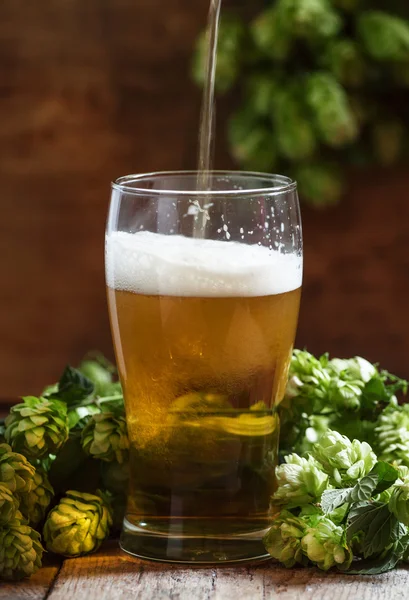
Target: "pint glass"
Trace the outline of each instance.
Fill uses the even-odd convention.
[[[126,515],[121,536],[122,549],[143,558],[165,561],[215,564],[266,558],[262,537],[274,517],[271,507],[279,432],[277,409],[284,393],[297,324],[302,276],[302,235],[296,184],[284,176],[239,172],[210,172],[207,191],[197,191],[197,172],[171,172],[122,177],[113,184],[106,236],[106,277],[111,327],[119,373],[124,393],[130,445],[130,485]]]

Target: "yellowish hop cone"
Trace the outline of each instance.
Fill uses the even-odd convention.
[[[43,534],[44,540],[47,550],[65,556],[79,556],[96,551],[108,536],[112,522],[112,517],[110,509],[104,500],[100,497],[92,494],[68,491],[66,495],[54,509],[50,512],[44,525]]]

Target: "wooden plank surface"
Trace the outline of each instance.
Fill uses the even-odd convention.
[[[98,553],[85,558],[65,560],[60,570],[55,566],[43,569],[29,581],[12,585],[8,584],[0,588],[0,600],[78,600],[183,600],[306,600],[403,600],[408,597],[409,581],[409,570],[402,568],[380,576],[349,576],[336,573],[324,573],[315,569],[304,569],[286,570],[269,561],[258,565],[244,567],[192,568],[139,561],[128,556],[120,551],[116,542],[110,542]]]

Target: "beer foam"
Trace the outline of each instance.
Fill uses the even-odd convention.
[[[249,297],[274,295],[294,290],[300,287],[302,282],[302,258],[295,254],[286,254],[257,245],[248,245],[243,243],[196,239],[173,235],[164,235],[145,231],[136,233],[118,232],[110,233],[106,238],[106,277],[108,286],[114,289],[149,295],[160,295],[194,297]]]

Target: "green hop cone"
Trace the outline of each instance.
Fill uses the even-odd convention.
[[[303,458],[294,453],[285,457],[285,463],[276,468],[276,475],[278,486],[277,490],[272,498],[273,504],[283,505],[289,508],[293,508],[319,501],[323,492],[329,488],[329,477],[323,470],[320,464],[313,457]]]
[[[285,395],[285,403],[299,402],[302,404],[304,398],[314,397],[314,405],[312,408],[313,412],[319,412],[327,403],[328,392],[330,384],[330,377],[326,368],[327,360],[325,356],[318,359],[306,351],[294,350],[290,366],[288,382]]]
[[[0,527],[1,527],[11,521],[14,517],[18,508],[18,502],[16,497],[11,491],[4,483],[0,483]]]
[[[341,83],[346,86],[355,87],[362,85],[365,78],[365,64],[358,45],[354,40],[346,39],[338,39],[331,42],[325,52],[323,53],[321,61],[323,68],[327,68],[335,77]]]
[[[396,16],[391,15],[380,11],[365,11],[358,17],[357,24],[357,30],[359,38],[363,46],[370,57],[378,61],[409,61],[409,22]]]
[[[335,484],[340,487],[347,487],[369,473],[377,461],[377,457],[372,450],[371,446],[365,442],[361,442],[355,439],[351,442],[347,437],[342,435],[335,431],[329,430],[320,438],[318,443],[314,445],[312,453],[313,457],[320,463],[321,467],[332,479]]]
[[[45,545],[48,550],[57,554],[70,557],[83,555],[96,551],[107,537],[112,523],[112,516],[109,508],[101,497],[92,494],[69,491],[56,507],[51,510],[44,525],[43,533]]]
[[[388,406],[379,416],[375,430],[376,448],[380,460],[388,462],[393,462],[397,464],[409,466],[409,404],[405,404],[401,406]]]
[[[344,192],[345,187],[344,178],[341,171],[336,165],[328,164],[322,162],[318,163],[314,162],[306,165],[301,165],[295,169],[294,176],[298,183],[300,196],[308,204],[317,208],[321,208],[337,204],[340,200]]]
[[[315,564],[321,569],[326,571],[335,566],[342,570],[346,570],[350,566],[353,556],[345,541],[345,531],[343,527],[335,525],[329,518],[323,517],[316,517],[316,524],[312,518],[310,525],[301,541],[302,550],[311,562]]]
[[[273,8],[264,11],[255,19],[251,25],[251,32],[252,38],[258,50],[267,57],[276,61],[284,61],[289,55],[292,45],[292,36],[291,31],[283,27],[277,11]]]
[[[82,433],[82,446],[85,453],[90,456],[107,462],[116,461],[119,463],[125,462],[128,458],[129,444],[125,416],[113,412],[103,412],[93,416],[86,425]]]
[[[308,115],[304,108],[299,91],[294,85],[293,87],[283,88],[277,90],[272,102],[272,118],[274,126],[274,133],[277,143],[278,150],[281,156],[292,161],[302,161],[310,158],[314,155],[317,145],[317,141],[314,130]]]
[[[389,511],[402,523],[409,527],[409,477],[407,474],[403,479],[399,479],[392,488],[392,492],[388,504]]]
[[[284,564],[287,568],[291,568],[296,564],[306,564],[306,559],[303,553],[301,545],[301,541],[306,532],[306,524],[304,520],[295,516],[287,510],[283,510],[275,521],[273,525],[265,536],[263,542],[269,555]]]
[[[48,454],[56,454],[68,437],[67,405],[63,402],[48,398],[30,396],[23,398],[23,402],[12,407],[10,413],[5,422],[6,426],[6,439],[16,452],[20,452],[29,458],[36,459],[41,458]]]
[[[228,124],[228,136],[230,148],[233,158],[244,168],[251,170],[258,169],[269,173],[273,170],[277,160],[277,150],[272,127],[270,128],[262,121],[256,118],[252,110],[246,106],[233,114]]]
[[[30,492],[20,496],[20,510],[25,518],[27,519],[32,526],[35,526],[44,519],[47,510],[54,495],[54,491],[49,481],[46,473],[41,467],[37,467],[34,476],[34,484]]]
[[[313,41],[336,36],[342,25],[341,17],[333,9],[329,0],[278,0],[275,4],[279,26],[284,31],[291,32],[293,36]]]
[[[32,575],[37,572],[41,565],[43,550],[41,543],[40,534],[25,523],[22,515],[18,510],[13,519],[6,524],[0,527],[0,579],[13,580],[18,580]]]
[[[34,479],[35,469],[23,455],[12,451],[11,447],[7,444],[0,444],[0,482],[4,483],[11,491],[11,492],[20,494],[25,493],[29,493],[34,486]]]
[[[239,75],[245,39],[245,25],[238,17],[222,15],[220,21],[217,50],[216,80],[215,84],[217,89],[220,93],[224,93],[233,87]],[[203,31],[198,40],[192,66],[192,75],[197,84],[202,86],[205,80],[208,43],[207,32]]]
[[[326,72],[317,72],[307,76],[305,90],[306,100],[319,135],[323,142],[335,148],[344,146],[354,141],[358,134],[358,125],[345,90],[331,74]]]

